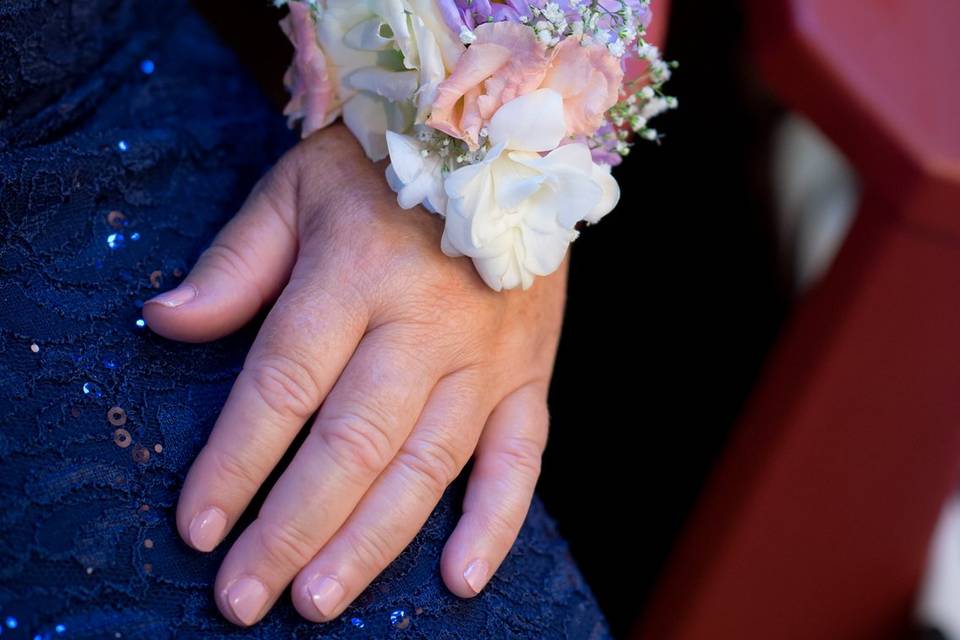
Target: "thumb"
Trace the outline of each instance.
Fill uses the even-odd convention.
[[[278,296],[292,269],[298,249],[295,201],[296,195],[295,176],[282,159],[256,186],[236,216],[223,228],[192,270],[178,287],[147,301],[144,306],[144,318],[153,331],[170,339],[187,342],[204,342],[224,336],[243,326],[267,303]]]

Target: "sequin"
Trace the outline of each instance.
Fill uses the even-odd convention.
[[[87,567],[86,570],[87,575],[91,575],[92,574],[94,570],[93,567]]]
[[[154,545],[154,543],[152,539],[148,538],[146,539],[145,539],[143,544],[146,549],[153,549]]]
[[[115,406],[108,411],[107,418],[110,423],[115,426],[122,426],[126,424],[127,420],[127,416],[125,410],[119,406]]]
[[[12,616],[8,616],[5,620],[6,627],[10,629],[14,629],[18,627],[18,620]]]
[[[132,455],[133,460],[139,463],[144,463],[148,462],[150,457],[150,453],[148,449],[140,445],[136,445],[133,450]]]
[[[147,504],[142,504],[138,509],[139,512],[147,512],[150,510],[150,506]]]
[[[173,273],[174,277],[179,278],[183,276],[184,274],[183,270],[179,268],[174,268]]]
[[[398,629],[406,629],[410,624],[410,619],[405,610],[401,609],[393,611],[390,616],[391,625]]]
[[[136,327],[142,329],[146,327],[146,323],[144,319],[140,318],[141,319],[137,319],[135,323]]]
[[[145,573],[152,573],[153,568],[153,564],[147,563],[143,565],[143,569]]]
[[[137,241],[141,238],[141,234],[138,232],[134,232],[131,236],[131,240],[136,241]]]
[[[127,142],[124,140],[120,140],[117,145],[117,147],[121,152],[125,152],[129,149]]]
[[[112,356],[108,356],[103,359],[103,364],[105,368],[112,370],[117,367],[117,362]]]
[[[160,270],[155,270],[150,274],[149,279],[151,285],[153,289],[158,289],[162,286],[163,282],[163,274]]]
[[[114,441],[117,446],[121,448],[125,448],[129,447],[132,442],[132,438],[130,433],[126,430],[121,428],[114,431]]]
[[[421,615],[423,612],[424,611],[423,608],[419,607],[418,606],[415,610],[415,614],[417,615]]]
[[[121,233],[113,233],[107,236],[107,244],[110,249],[114,250],[119,249],[123,247],[125,243],[125,236]]]
[[[34,343],[30,345],[30,349],[32,353],[37,353],[40,351],[40,347],[35,343]]]
[[[151,75],[155,70],[155,64],[153,60],[149,59],[144,59],[140,64],[140,69],[143,74],[147,75]]]
[[[72,407],[70,412],[72,417],[76,418],[80,416],[81,415],[81,411],[79,407],[75,406],[73,407]]]
[[[55,630],[57,634],[62,634],[66,632],[66,626],[63,624],[58,624],[55,626]]]
[[[158,443],[154,445],[154,451],[159,454],[160,452],[161,454],[163,450],[163,446]]]
[[[102,392],[99,386],[92,382],[88,382],[83,384],[82,388],[84,395],[95,398],[102,398]]]
[[[114,228],[119,229],[124,227],[126,223],[126,216],[122,212],[114,210],[115,211],[110,211],[107,215],[107,221],[110,226]]]

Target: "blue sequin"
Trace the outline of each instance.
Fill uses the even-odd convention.
[[[65,633],[67,627],[63,624],[58,624],[55,626],[55,630],[57,634],[61,634]]]
[[[141,234],[139,232],[135,232],[130,236],[132,241],[137,241],[141,238]]]
[[[8,616],[5,621],[6,626],[10,629],[14,629],[18,627],[18,620],[12,616]]]
[[[398,609],[391,612],[390,619],[391,625],[396,627],[405,628],[409,623],[409,617],[404,609]]]
[[[125,242],[125,238],[123,234],[117,233],[111,233],[107,238],[107,243],[110,249],[118,249],[123,247]]]
[[[117,362],[111,355],[103,359],[103,365],[108,369],[114,370],[117,366]]]
[[[146,59],[141,62],[140,67],[141,72],[147,75],[152,74],[155,70],[155,64],[151,59]]]
[[[365,628],[365,624],[363,620],[361,618],[355,617],[351,619],[351,623],[356,627],[360,629],[361,629]]]
[[[102,392],[99,386],[92,382],[88,382],[83,385],[82,389],[84,394],[91,397],[98,398],[102,397]],[[16,622],[15,618],[8,618],[7,621],[9,627],[9,620],[13,619],[15,623]]]
[[[146,323],[144,319],[140,318],[141,319],[137,319],[135,324],[138,328],[142,329],[146,327]]]
[[[117,145],[118,149],[122,152],[126,152],[128,149],[128,145],[126,141],[124,140],[120,140]]]

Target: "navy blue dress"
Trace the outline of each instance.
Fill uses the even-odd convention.
[[[182,0],[1,0],[0,5],[0,507],[0,638],[550,638],[607,638],[604,619],[540,500],[535,500],[518,541],[487,589],[476,599],[462,600],[449,593],[439,577],[439,554],[459,515],[465,475],[452,486],[416,540],[339,619],[321,626],[302,620],[284,597],[262,623],[248,630],[234,627],[221,618],[212,600],[212,582],[227,544],[209,556],[189,550],[176,535],[174,509],[185,471],[208,435],[257,327],[209,345],[176,344],[153,335],[141,320],[142,301],[176,284],[263,172],[294,141],[277,112],[263,98],[237,62]]]

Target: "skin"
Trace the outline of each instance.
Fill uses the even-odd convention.
[[[475,455],[461,517],[440,558],[442,577],[452,593],[465,598],[476,596],[499,566],[515,540],[531,502],[548,433],[547,393],[561,330],[568,264],[527,291],[494,292],[484,285],[467,258],[451,259],[439,251],[443,221],[421,209],[401,211],[383,177],[384,165],[370,163],[349,133],[337,124],[311,136],[289,152],[255,188],[238,214],[221,232],[180,287],[146,304],[143,313],[152,330],[175,341],[202,342],[222,337],[247,323],[265,305],[271,308],[208,441],[191,468],[178,504],[177,524],[183,539],[200,551],[211,551],[232,528],[298,433],[319,408],[306,439],[257,514],[226,555],[215,582],[216,599],[223,614],[237,625],[252,625],[262,618],[291,582],[294,605],[304,617],[317,622],[335,619],[414,538],[451,482]]]

